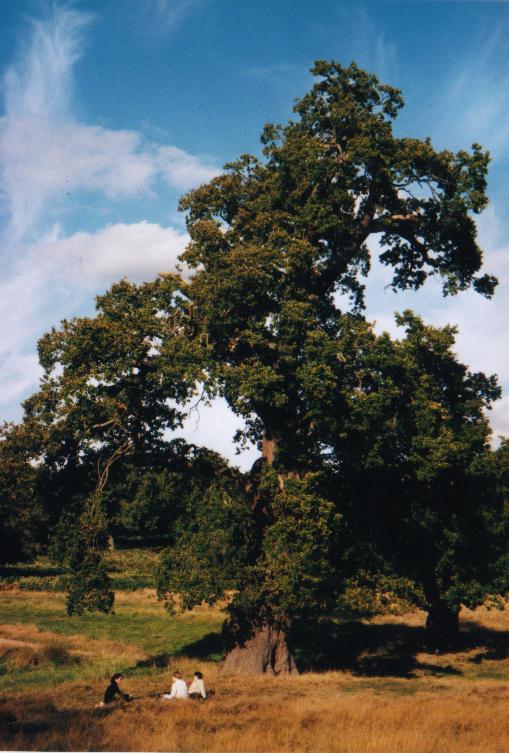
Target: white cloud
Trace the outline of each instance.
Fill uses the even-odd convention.
[[[131,131],[113,131],[101,127],[69,123],[58,124],[43,118],[16,120],[4,117],[0,122],[0,167],[3,192],[7,199],[10,221],[8,237],[11,244],[33,236],[44,209],[51,201],[61,200],[79,190],[96,191],[111,199],[150,191],[159,177],[175,189],[184,190],[211,179],[219,171],[201,162],[199,158],[173,146],[160,146],[144,141],[139,133]]]
[[[24,248],[9,276],[0,282],[0,364],[0,418],[19,417],[19,409],[14,409],[11,402],[20,400],[36,388],[40,373],[35,352],[36,340],[47,330],[63,318],[85,312],[93,313],[93,296],[123,276],[136,283],[155,278],[159,271],[170,271],[175,269],[177,258],[187,242],[187,236],[173,229],[142,221],[131,225],[120,223],[103,228],[96,233],[79,232],[67,238],[48,238]]]
[[[41,373],[36,354],[20,354],[11,350],[0,350],[0,362],[2,366],[0,373],[0,404],[4,409],[2,413],[2,421],[17,417],[14,412],[10,415],[10,407],[12,403],[24,399],[29,391],[33,389],[37,382]]]
[[[486,249],[485,260],[485,270],[498,276],[500,283],[492,299],[488,300],[471,290],[443,299],[440,282],[431,278],[421,290],[395,293],[386,287],[391,281],[391,271],[375,260],[367,286],[367,303],[370,320],[375,321],[377,332],[387,331],[394,336],[400,337],[404,334],[394,323],[394,312],[409,309],[422,316],[425,322],[435,326],[456,325],[459,330],[456,341],[456,351],[461,359],[471,370],[497,374],[505,394],[509,392],[509,329],[507,319],[507,301],[509,297],[509,250],[504,237],[504,227],[494,209],[490,208],[478,222],[480,245]],[[509,432],[509,396],[495,403],[489,417],[495,434]]]
[[[199,158],[184,151],[174,146],[161,146],[156,150],[155,165],[155,172],[160,173],[169,184],[178,189],[186,191],[193,187],[202,183],[210,181],[219,172],[218,168],[204,162]]]
[[[17,120],[7,117],[0,123],[0,160],[3,191],[7,197],[10,219],[8,236],[11,243],[18,242],[37,232],[37,223],[48,203],[58,198],[63,198],[71,192],[79,189],[100,191],[112,198],[149,188],[154,174],[153,160],[139,150],[140,138],[137,134],[125,131],[114,132],[98,127],[80,125],[71,123],[57,124],[45,118],[28,118]]]
[[[6,241],[9,246],[38,237],[40,221],[47,206],[80,190],[97,192],[112,200],[154,190],[159,178],[178,190],[186,190],[213,177],[219,170],[175,146],[161,145],[146,140],[137,131],[108,129],[103,127],[75,122],[72,111],[73,66],[83,50],[82,31],[89,19],[89,15],[57,6],[48,18],[32,22],[30,41],[18,60],[7,71],[4,76],[5,116],[0,119],[0,177],[4,208],[9,217]]]
[[[95,233],[80,231],[68,237],[39,244],[31,250],[31,256],[40,269],[46,269],[42,276],[54,280],[59,279],[68,283],[79,284],[80,288],[100,289],[123,277],[133,282],[141,282],[154,279],[160,271],[168,271],[176,269],[177,258],[183,251],[189,237],[171,227],[164,228],[157,224],[142,221],[130,224],[119,223],[105,227]]]

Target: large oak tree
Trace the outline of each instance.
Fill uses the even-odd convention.
[[[392,124],[403,103],[400,93],[352,64],[348,69],[336,63],[318,62],[312,70],[318,81],[295,106],[296,119],[283,127],[267,125],[262,133],[263,158],[245,155],[227,166],[224,173],[181,199],[191,241],[182,258],[194,272],[185,289],[194,325],[207,350],[212,378],[234,412],[246,419],[246,436],[261,445],[264,467],[253,482],[252,505],[258,528],[257,556],[246,582],[233,602],[229,627],[233,647],[226,662],[229,667],[264,666],[279,671],[292,667],[284,639],[295,608],[305,610],[307,604],[324,605],[327,600],[331,555],[335,552],[340,523],[316,476],[340,423],[350,420],[345,392],[356,388],[352,343],[363,307],[363,280],[371,265],[368,240],[376,235],[380,246],[380,262],[393,268],[393,289],[420,288],[431,275],[441,279],[446,296],[472,287],[490,297],[497,283],[494,277],[478,274],[483,262],[472,215],[484,209],[488,155],[477,145],[457,153],[435,150],[429,140],[395,137]],[[306,584],[301,591],[287,585],[295,581]]]
[[[255,465],[242,494],[233,494],[231,484],[220,481],[209,491],[177,549],[161,564],[160,594],[179,585],[187,607],[203,598],[214,601],[228,586],[222,565],[229,563],[241,572],[225,631],[229,649],[227,668],[280,672],[295,668],[286,637],[295,621],[336,609],[342,582],[351,582],[360,566],[359,551],[371,552],[370,570],[378,564],[388,577],[414,578],[424,589],[423,571],[409,566],[403,548],[384,549],[387,518],[374,516],[364,530],[361,523],[372,510],[372,496],[360,501],[355,494],[355,477],[376,457],[392,474],[390,482],[400,486],[410,471],[414,485],[393,516],[395,536],[406,530],[417,536],[418,514],[428,512],[458,468],[464,475],[485,449],[487,434],[481,408],[496,396],[496,385],[483,377],[471,377],[448,355],[448,335],[425,335],[440,344],[456,385],[457,410],[442,400],[443,381],[431,361],[417,359],[419,324],[408,316],[407,351],[400,352],[389,340],[376,339],[363,318],[363,282],[371,263],[368,240],[377,237],[381,262],[393,270],[392,286],[395,290],[421,287],[430,276],[440,278],[446,296],[472,287],[490,297],[497,281],[480,273],[482,262],[473,215],[485,208],[488,155],[476,144],[467,152],[436,151],[429,140],[396,137],[392,125],[403,102],[400,93],[353,65],[319,62],[312,70],[318,82],[295,106],[296,118],[283,127],[267,125],[262,135],[263,157],[243,155],[215,179],[181,199],[191,240],[182,258],[191,273],[186,279],[173,274],[139,287],[122,282],[98,300],[98,317],[67,322],[41,340],[40,353],[45,375],[40,391],[26,403],[26,425],[41,428],[41,456],[55,466],[96,464],[100,478],[111,458],[155,456],[167,452],[164,431],[179,426],[190,407],[185,403],[200,390],[209,397],[220,393],[247,425],[237,440],[250,439],[260,445],[262,460]],[[444,516],[438,509],[423,537],[435,554],[448,547],[451,557],[462,553],[447,544],[457,534],[449,486]],[[439,600],[455,607],[453,593],[435,576]],[[428,571],[436,574],[444,563],[430,555]],[[207,557],[207,541],[219,542],[212,558]],[[452,534],[440,537],[437,529],[444,520]],[[391,400],[401,401],[405,409],[395,416]],[[463,466],[450,460],[458,447]],[[443,436],[448,436],[448,449],[442,453]],[[461,434],[474,417],[472,432]],[[193,578],[186,583],[186,560]],[[419,400],[406,399],[414,388]]]

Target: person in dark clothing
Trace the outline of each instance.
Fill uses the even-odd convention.
[[[120,673],[116,673],[111,677],[110,684],[106,689],[104,695],[104,705],[112,702],[115,698],[117,696],[121,697],[123,700],[128,701],[132,699],[130,695],[121,691],[119,684],[123,680],[123,675]]]

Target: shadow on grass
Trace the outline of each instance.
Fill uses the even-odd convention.
[[[195,659],[211,661],[220,661],[222,657],[223,649],[221,633],[216,632],[212,632],[207,634],[200,639],[184,646],[178,651],[177,655]]]
[[[416,656],[422,652],[439,656],[439,652],[429,645],[426,630],[422,627],[415,627],[397,623],[373,624],[354,621],[342,622],[324,618],[317,623],[302,623],[293,630],[290,639],[293,655],[301,672],[320,672],[334,670],[347,670],[358,676],[411,678],[418,671],[439,677],[461,675],[461,670],[451,665],[434,661],[419,661]],[[463,623],[457,645],[446,650],[447,654],[478,650],[468,661],[475,664],[509,658],[509,632],[489,629],[472,622]],[[138,662],[135,668],[166,668],[175,658],[182,657],[205,661],[220,661],[223,651],[221,633],[211,632],[200,639],[184,646],[173,654],[162,653]]]
[[[480,664],[484,661],[495,661],[505,659],[509,657],[509,631],[504,631],[486,628],[475,622],[470,622],[464,634],[469,643],[470,648],[481,648],[479,652],[469,659],[470,663]]]
[[[222,657],[222,645],[220,633],[212,632],[207,634],[200,639],[191,643],[187,644],[172,654],[166,652],[151,656],[146,659],[138,661],[135,666],[136,669],[149,668],[165,668],[169,666],[173,660],[179,657],[183,657],[205,661],[214,661],[219,662]]]
[[[170,664],[172,656],[169,652],[163,652],[162,653],[148,657],[147,659],[140,660],[135,664],[135,669],[140,669],[151,668],[158,669],[167,668]]]
[[[92,731],[92,739],[86,742],[92,746],[85,749],[98,750],[102,749],[102,736],[101,729],[94,723],[99,719],[106,717],[113,713],[124,702],[114,703],[109,707],[99,709],[93,708],[85,710],[81,709],[59,708],[52,702],[43,697],[38,698],[34,697],[29,699],[0,699],[0,739],[2,743],[2,750],[6,749],[10,741],[15,746],[11,749],[19,750],[21,745],[26,750],[49,750],[45,747],[46,735],[50,734],[54,743],[54,735],[61,737],[61,747],[52,747],[51,750],[69,750],[65,743],[76,728],[85,728]]]
[[[0,567],[0,577],[8,578],[23,577],[39,577],[41,578],[53,576],[63,575],[67,573],[66,569],[58,565],[42,567],[37,565],[9,565]]]
[[[349,670],[356,675],[370,677],[390,677],[411,678],[419,670],[435,676],[462,675],[462,671],[450,665],[417,660],[416,656],[421,652],[439,654],[428,643],[427,633],[423,627],[414,627],[397,623],[376,624],[322,620],[318,624],[304,623],[295,628],[291,636],[292,652],[301,671]],[[478,648],[479,652],[469,661],[477,663],[509,657],[509,632],[492,630],[480,626],[475,623],[463,624],[457,645],[447,649],[446,653],[466,652]]]

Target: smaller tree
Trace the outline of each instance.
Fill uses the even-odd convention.
[[[57,502],[59,516],[63,511],[77,520],[77,534],[61,546],[53,546],[54,551],[65,557],[70,544],[70,569],[68,611],[73,612],[92,609],[111,610],[113,602],[101,551],[106,533],[105,489],[111,467],[127,456],[133,465],[162,464],[172,453],[165,432],[180,427],[186,414],[185,404],[195,393],[197,381],[202,373],[199,342],[191,340],[186,329],[186,314],[176,278],[168,277],[138,286],[122,281],[97,299],[97,315],[92,318],[79,318],[62,322],[60,329],[54,329],[39,341],[39,354],[44,373],[39,391],[25,402],[24,431],[33,438],[30,448],[31,458],[44,468],[47,500]],[[75,481],[71,496],[65,499],[65,493],[71,490]]]
[[[491,431],[484,411],[501,395],[496,378],[469,372],[454,354],[455,327],[434,328],[426,325],[409,310],[397,318],[398,324],[406,329],[406,337],[397,342],[384,335],[364,350],[363,363],[358,371],[359,387],[351,396],[350,424],[347,436],[343,423],[335,451],[338,488],[347,489],[342,498],[350,501],[344,513],[357,544],[354,548],[357,568],[414,581],[416,602],[428,612],[427,626],[433,643],[453,643],[458,637],[460,605],[474,608],[487,601],[496,601],[509,589],[509,558],[506,546],[509,520],[501,495],[497,491],[497,480],[489,443]]]
[[[67,586],[68,591],[66,603],[68,615],[76,614],[81,615],[87,612],[98,612],[108,613],[112,611],[114,603],[114,593],[111,588],[111,583],[103,557],[107,534],[107,522],[101,507],[99,495],[92,495],[86,502],[84,510],[79,519],[74,538],[69,561],[70,573]]]
[[[69,615],[76,613],[80,615],[87,611],[98,611],[107,613],[113,610],[114,595],[103,557],[107,536],[107,520],[103,509],[101,496],[106,485],[112,465],[124,456],[129,455],[132,451],[132,442],[128,439],[120,445],[108,459],[102,469],[98,469],[98,479],[95,491],[86,501],[85,508],[80,518],[69,563],[71,574],[68,581],[67,611]]]

